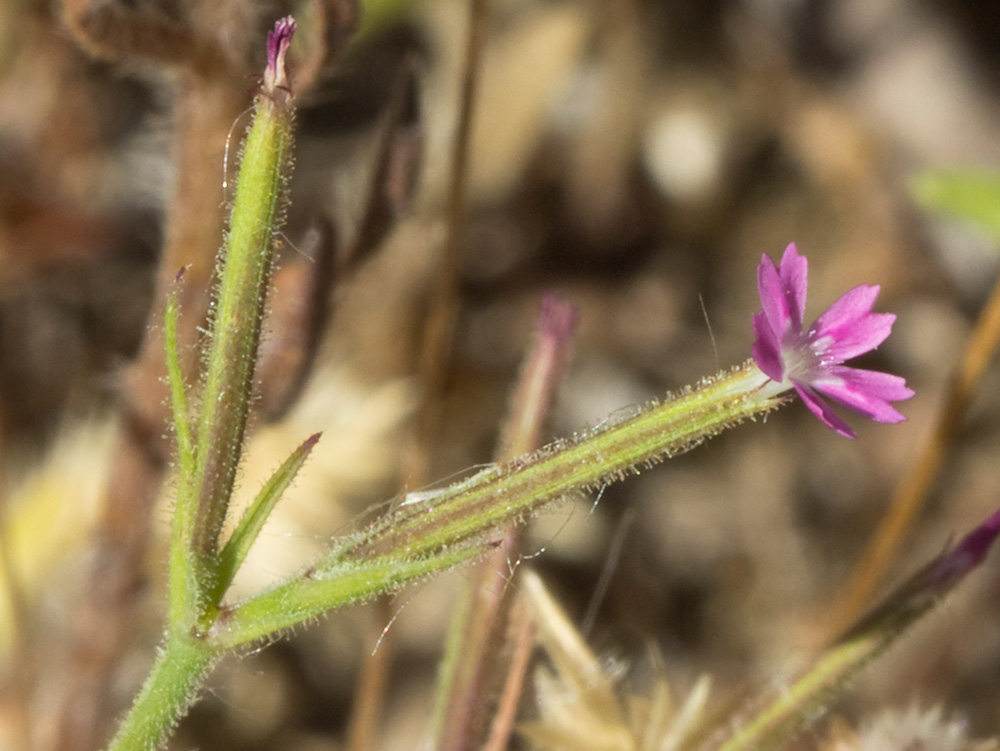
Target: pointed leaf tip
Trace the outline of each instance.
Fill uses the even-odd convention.
[[[246,557],[250,549],[279,500],[292,483],[305,462],[311,450],[319,440],[321,433],[315,433],[305,440],[272,475],[246,510],[219,555],[214,589],[209,593],[213,603],[219,603]]]
[[[1000,533],[1000,508],[993,515],[966,536],[951,550],[942,555],[928,570],[928,586],[939,590],[943,593],[952,587],[974,568],[981,564]]]

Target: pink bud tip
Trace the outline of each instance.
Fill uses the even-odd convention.
[[[959,581],[970,571],[982,562],[1000,533],[1000,509],[982,524],[967,535],[950,551],[941,556],[931,567],[928,572],[931,586],[941,589],[947,589]]]
[[[555,340],[561,344],[567,343],[575,331],[579,318],[578,310],[573,305],[554,293],[549,292],[543,297],[539,324],[539,328],[543,335]]]
[[[273,30],[268,33],[267,42],[267,66],[264,77],[264,91],[270,95],[274,95],[278,89],[288,89],[288,82],[285,58],[297,25],[290,15],[276,21]]]

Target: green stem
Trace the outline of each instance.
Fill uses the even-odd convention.
[[[219,264],[219,285],[213,307],[211,340],[207,357],[196,435],[192,435],[178,342],[178,297],[175,285],[166,302],[164,329],[167,368],[178,449],[178,488],[169,558],[169,622],[166,639],[147,680],[109,748],[113,751],[152,751],[159,747],[192,702],[213,661],[225,654],[222,646],[203,636],[219,615],[221,598],[282,491],[286,489],[318,437],[311,438],[277,471],[237,528],[229,544],[220,554],[219,536],[228,508],[245,436],[266,295],[273,254],[273,238],[281,221],[280,208],[291,163],[293,108],[284,59],[296,27],[293,18],[280,19],[267,39],[268,62],[261,91],[254,102],[254,116],[243,147],[233,208]]]
[[[768,380],[750,360],[738,369],[702,383],[662,403],[653,402],[629,419],[587,431],[568,440],[559,441],[531,454],[489,467],[459,483],[423,499],[403,504],[398,510],[337,549],[326,560],[334,566],[343,560],[366,559],[386,554],[413,558],[453,546],[522,519],[525,515],[574,492],[599,489],[666,458],[686,452],[703,441],[744,420],[768,413],[783,403],[783,387]]]
[[[911,626],[920,620],[962,582],[984,559],[1000,533],[1000,510],[969,533],[956,545],[925,565],[824,651],[788,686],[776,693],[766,691],[758,700],[759,709],[745,724],[729,725],[714,742],[701,744],[702,751],[754,751],[782,748],[793,733],[850,679],[887,649]]]
[[[329,610],[399,588],[403,584],[486,554],[510,525],[522,521],[529,515],[576,492],[601,487],[660,459],[686,451],[711,436],[746,419],[765,414],[783,403],[780,384],[773,384],[750,362],[732,372],[707,381],[667,402],[648,405],[641,413],[623,422],[596,429],[528,455],[490,467],[439,492],[409,496],[399,506],[366,529],[335,542],[333,550],[313,566],[264,593],[223,612],[207,637],[225,650],[315,618]]]
[[[155,751],[195,699],[197,690],[209,670],[215,654],[208,646],[188,636],[171,635],[159,652],[155,663],[143,687],[107,751]]]
[[[311,570],[230,610],[223,610],[207,637],[222,652],[264,638],[273,638],[275,634],[307,622],[331,610],[400,589],[404,584],[453,567],[483,555],[483,549],[465,547],[451,552],[444,552],[436,556],[412,560],[382,559],[359,566],[346,567],[333,571],[319,572]]]
[[[239,461],[252,390],[252,380],[271,262],[277,211],[287,167],[291,136],[290,112],[263,94],[257,100],[256,115],[244,148],[218,296],[198,430],[193,488],[199,489],[194,549],[207,562],[215,555]]]

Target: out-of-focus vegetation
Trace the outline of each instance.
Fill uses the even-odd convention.
[[[491,459],[501,415],[543,291],[556,289],[580,310],[580,334],[548,435],[565,434],[748,356],[756,263],[794,239],[810,257],[813,311],[857,283],[881,283],[880,306],[899,315],[894,335],[868,364],[905,375],[916,391],[903,426],[861,426],[856,443],[833,437],[797,406],[600,496],[535,525],[528,541],[536,565],[585,634],[592,650],[641,689],[648,670],[658,687],[662,668],[682,696],[708,673],[718,702],[793,668],[797,655],[823,635],[823,619],[933,419],[963,345],[996,275],[996,180],[985,170],[1000,165],[999,25],[987,2],[819,2],[494,0],[490,5],[471,155],[468,222],[458,278],[458,316],[437,438],[422,446],[436,478]],[[192,74],[200,46],[167,62],[94,60],[66,29],[84,3],[7,2],[0,14],[0,569],[5,570],[0,747],[50,749],[75,738],[101,737],[133,694],[160,633],[169,483],[162,495],[107,436],[108,424],[146,448],[157,473],[169,474],[157,374],[131,364],[157,361],[156,335],[147,337],[162,280],[177,274],[165,248],[197,250],[206,290],[229,196],[223,168],[227,135],[247,104],[261,60],[247,51],[276,17],[295,10],[308,43],[310,16],[337,3],[123,2],[172,26],[195,19],[225,51]],[[276,310],[269,336],[276,353],[310,356],[269,361],[286,378],[289,410],[257,418],[241,482],[247,497],[305,435],[324,431],[311,462],[252,555],[244,592],[298,565],[363,509],[398,492],[402,438],[420,403],[418,351],[441,262],[467,3],[425,0],[398,12],[373,11],[361,39],[328,58],[304,41],[291,63],[313,76],[301,101],[297,164],[276,289],[313,307]],[[360,607],[220,669],[206,699],[182,725],[174,747],[300,751],[342,747],[360,663],[391,618],[394,657],[379,745],[409,749],[422,730],[458,575],[406,592],[385,612]],[[986,567],[937,619],[919,629],[832,709],[853,726],[881,707],[903,710],[916,698],[955,713],[979,736],[996,734],[1000,607],[997,569]],[[929,499],[889,577],[893,580],[996,507],[999,399],[988,387],[974,399]],[[383,136],[420,133],[424,165],[413,194],[377,222],[365,224]],[[85,608],[95,568],[106,550],[124,551],[132,575],[109,584],[109,602],[130,604],[124,632],[111,635],[99,609]],[[108,511],[106,488],[114,482],[160,504]],[[909,197],[915,175],[921,200],[989,227],[988,237],[923,209]],[[99,713],[86,714],[97,684],[75,682],[108,650]],[[402,90],[416,98],[407,118],[397,113]],[[191,330],[187,352],[198,357],[199,333]],[[359,236],[378,239],[352,257]],[[331,261],[319,274],[305,257]],[[139,546],[136,517],[149,529]]]

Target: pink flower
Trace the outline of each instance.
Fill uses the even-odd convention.
[[[845,437],[854,438],[856,434],[832,410],[824,397],[864,416],[880,422],[897,423],[906,419],[889,403],[913,397],[914,392],[906,386],[903,378],[894,375],[844,366],[843,362],[875,348],[889,336],[895,316],[870,312],[880,286],[862,285],[851,290],[836,301],[807,330],[803,329],[802,317],[807,294],[807,261],[792,243],[787,247],[777,268],[767,255],[763,255],[757,274],[762,311],[753,317],[752,325],[756,337],[751,353],[759,369],[773,381],[793,387],[811,411],[826,425]]]

